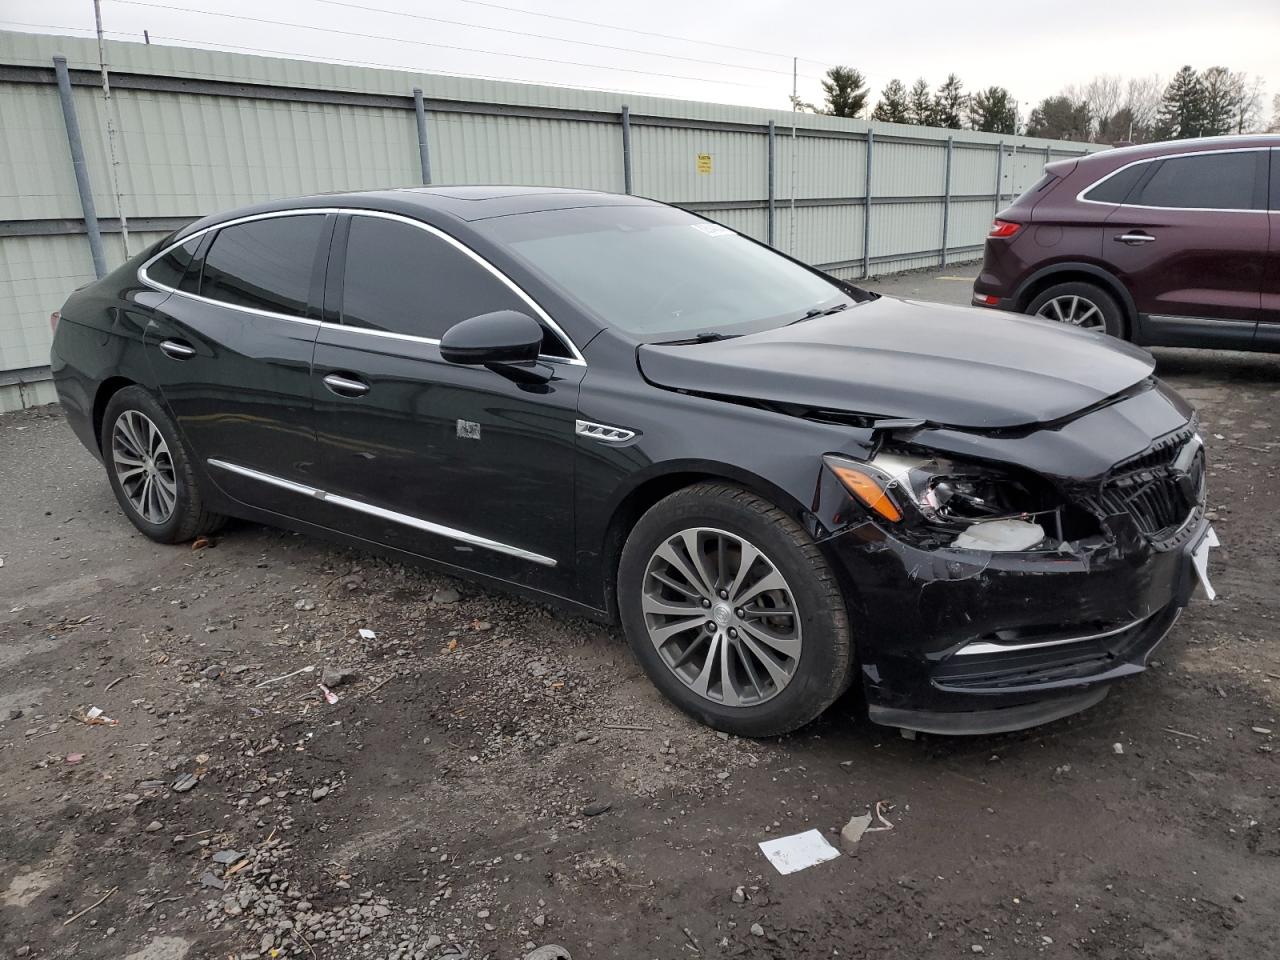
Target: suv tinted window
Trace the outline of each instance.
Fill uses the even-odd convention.
[[[1093,201],[1118,204],[1123,203],[1131,190],[1150,168],[1150,163],[1136,163],[1118,171],[1084,194],[1083,199]]]
[[[448,328],[469,317],[499,310],[514,310],[529,314],[531,308],[506,285],[469,256],[433,234],[401,221],[354,215],[350,226],[343,282],[342,322],[349,325],[439,340]],[[543,352],[559,357],[568,354],[549,334]]]
[[[260,220],[219,229],[205,258],[200,288],[200,295],[234,305],[249,307],[294,316],[302,316],[306,310],[317,246],[324,223],[323,215],[299,215]]]
[[[196,288],[194,284],[183,284],[184,277],[190,269],[202,237],[197,237],[175,247],[147,267],[146,274],[153,281],[168,287],[194,292]],[[194,277],[197,271],[191,271]]]
[[[1189,208],[1246,209],[1254,208],[1259,159],[1266,156],[1260,151],[1197,155],[1167,158],[1162,162],[1136,196],[1129,198],[1129,203],[1146,206]]]

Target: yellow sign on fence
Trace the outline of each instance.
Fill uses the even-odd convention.
[[[699,153],[696,158],[696,170],[698,174],[712,174],[712,156],[707,153]]]

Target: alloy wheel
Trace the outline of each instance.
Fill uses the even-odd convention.
[[[1064,295],[1046,301],[1037,312],[1037,316],[1087,329],[1105,330],[1105,319],[1098,305],[1086,298],[1076,295]]]
[[[158,427],[139,410],[127,410],[116,420],[112,435],[111,452],[113,469],[126,498],[139,516],[153,524],[162,524],[172,516],[177,502],[176,476],[172,457],[166,442]]]
[[[802,647],[801,624],[794,594],[780,570],[764,552],[740,536],[719,529],[699,527],[681,530],[656,547],[646,567],[642,591],[642,608],[649,637],[666,667],[698,696],[728,707],[753,706],[771,699],[789,685],[799,665]]]

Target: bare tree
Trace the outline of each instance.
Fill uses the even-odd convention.
[[[1272,118],[1266,132],[1280,133],[1280,94],[1276,94],[1273,98],[1272,105]]]
[[[1265,121],[1265,83],[1261,77],[1238,73],[1233,75],[1235,82],[1235,93],[1231,131],[1237,134],[1255,132],[1261,129]]]
[[[1124,93],[1123,78],[1117,74],[1100,74],[1095,76],[1080,88],[1070,87],[1067,93],[1075,102],[1087,104],[1089,113],[1092,119],[1092,138],[1096,140],[1109,139],[1101,135],[1107,127],[1109,122],[1124,105]]]
[[[1126,84],[1123,106],[1130,116],[1132,126],[1123,139],[1141,142],[1149,140],[1157,117],[1163,93],[1164,85],[1158,75],[1153,74],[1149,76],[1130,78]]]

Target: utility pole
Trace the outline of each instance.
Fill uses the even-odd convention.
[[[793,86],[791,98],[793,111],[799,110],[798,99],[798,57],[793,57]]]
[[[109,82],[108,67],[106,59],[100,0],[93,0],[104,102],[109,156],[113,189],[120,226],[125,259],[131,257],[127,218],[122,201],[122,196],[119,183],[119,165],[116,153],[114,111]]]

